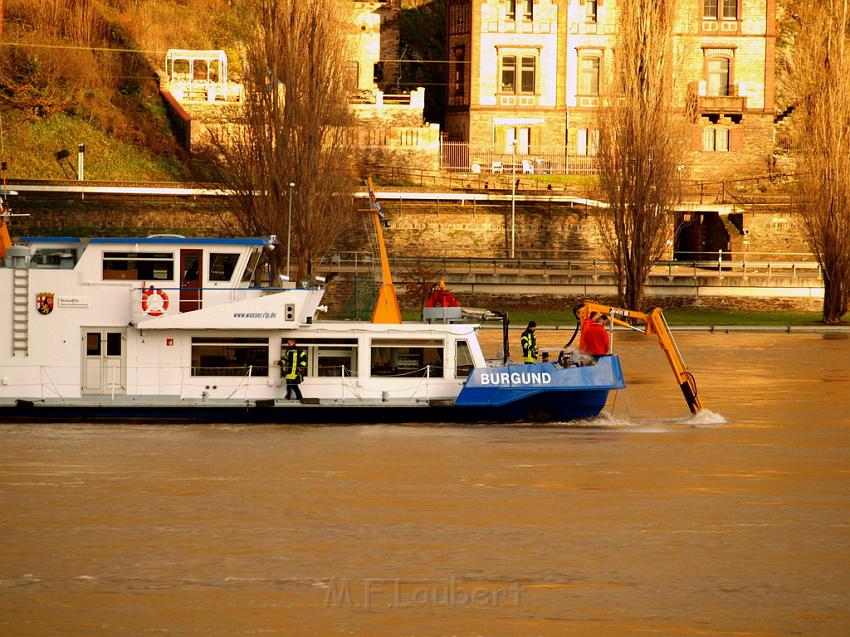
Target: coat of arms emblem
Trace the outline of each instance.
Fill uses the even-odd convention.
[[[50,292],[41,292],[36,297],[36,306],[38,312],[44,315],[48,315],[53,311],[54,305],[54,293]]]

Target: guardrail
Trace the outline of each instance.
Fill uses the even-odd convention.
[[[526,258],[436,257],[419,256],[411,257],[397,257],[390,258],[392,268],[400,274],[406,269],[423,266],[440,273],[503,273],[527,274],[540,273],[571,276],[586,275],[596,276],[610,274],[614,271],[613,263],[605,259],[557,258]],[[798,278],[821,279],[820,264],[809,261],[789,261],[715,259],[711,260],[662,260],[656,261],[650,274],[657,276],[688,276],[697,277],[714,276],[720,278],[728,276],[757,276],[771,278],[775,276],[788,276]],[[351,272],[355,273],[372,271],[378,264],[367,255],[347,255],[336,255],[322,264],[321,269],[326,272]]]

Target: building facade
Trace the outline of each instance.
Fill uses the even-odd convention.
[[[491,146],[492,156],[521,155],[527,172],[539,166],[569,170],[569,163],[594,156],[599,142],[597,115],[607,82],[612,78],[617,38],[617,0],[447,0],[448,93],[446,123],[447,140],[470,143],[469,163],[475,163],[472,146]],[[775,0],[679,0],[674,35],[674,107],[687,114],[690,129],[686,162],[690,178],[711,179],[746,173],[764,173],[770,165],[773,142],[773,119],[775,114],[774,53],[777,30]],[[496,160],[473,168],[484,170],[502,165]]]

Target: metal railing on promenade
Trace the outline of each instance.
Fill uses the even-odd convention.
[[[444,255],[418,256],[394,256],[390,260],[395,272],[403,279],[405,272],[417,268],[429,269],[435,273],[472,274],[538,274],[569,276],[589,275],[593,276],[613,274],[613,263],[605,259],[589,259],[578,254],[572,255],[560,253],[547,256],[537,254],[533,256],[519,256],[515,259],[494,257],[460,257]],[[820,266],[810,253],[750,253],[718,252],[713,254],[701,254],[699,258],[662,260],[656,261],[651,272],[653,276],[732,277],[745,277],[756,276],[764,278],[781,277],[821,279]],[[333,255],[320,266],[324,272],[351,273],[371,272],[375,267],[374,259],[367,253],[346,252]]]

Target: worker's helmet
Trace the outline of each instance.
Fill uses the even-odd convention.
[[[527,328],[536,328],[537,326],[536,322],[534,321],[529,321]]]

